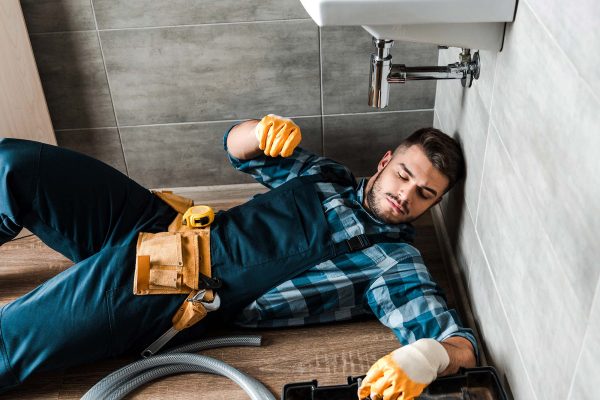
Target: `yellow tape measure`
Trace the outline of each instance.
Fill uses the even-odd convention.
[[[186,211],[182,218],[182,224],[194,228],[201,228],[205,227],[209,225],[213,222],[214,218],[214,212],[212,208],[208,206],[202,205],[191,207]]]

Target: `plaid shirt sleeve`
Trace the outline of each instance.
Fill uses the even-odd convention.
[[[298,176],[313,175],[323,172],[327,170],[338,175],[352,177],[351,172],[344,166],[333,160],[320,156],[297,146],[292,155],[286,158],[280,157],[272,157],[262,154],[250,160],[242,160],[235,157],[230,154],[227,147],[227,138],[232,128],[237,125],[233,125],[226,132],[223,139],[224,148],[231,164],[236,170],[249,174],[260,183],[270,188],[274,188]]]
[[[477,342],[471,329],[464,328],[455,310],[447,308],[445,297],[438,285],[433,281],[417,249],[413,248],[410,252],[398,260],[389,256],[389,267],[381,274],[371,281],[369,286],[365,293],[365,301],[374,314],[381,322],[392,330],[400,342],[404,345],[411,343],[421,338],[433,338],[439,341],[455,336],[463,337],[471,342],[477,358],[479,358]]]

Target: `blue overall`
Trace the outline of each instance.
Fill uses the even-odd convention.
[[[155,195],[118,171],[97,160],[69,150],[36,142],[14,139],[0,139],[0,245],[14,237],[25,226],[50,247],[72,260],[75,264],[26,295],[2,307],[0,314],[0,390],[17,385],[34,372],[58,369],[144,349],[170,327],[172,317],[187,295],[163,295],[133,296],[133,281],[136,244],[138,232],[164,232],[177,213]],[[176,337],[179,342],[199,335],[214,318],[228,320],[229,316],[274,286],[327,259],[369,245],[365,236],[353,242],[333,243],[314,183],[324,178],[318,175],[296,178],[242,205],[217,214],[211,228],[211,259],[213,276],[221,279],[224,285],[218,290],[222,305],[220,310]],[[372,241],[386,241],[384,237],[371,237]]]

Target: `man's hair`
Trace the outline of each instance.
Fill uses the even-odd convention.
[[[394,154],[413,145],[420,145],[432,165],[442,173],[449,179],[449,183],[446,192],[452,188],[456,182],[463,178],[465,173],[464,158],[459,143],[454,139],[440,130],[430,127],[419,129],[401,142],[395,150]]]

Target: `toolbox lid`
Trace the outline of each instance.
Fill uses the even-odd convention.
[[[432,382],[417,399],[424,400],[509,400],[501,384],[496,371],[493,367],[486,366],[466,369],[461,369],[458,374],[439,378]],[[344,385],[318,386],[318,380],[306,382],[291,383],[284,385],[281,400],[356,400],[356,393],[363,376],[357,377],[348,377],[348,383]]]

